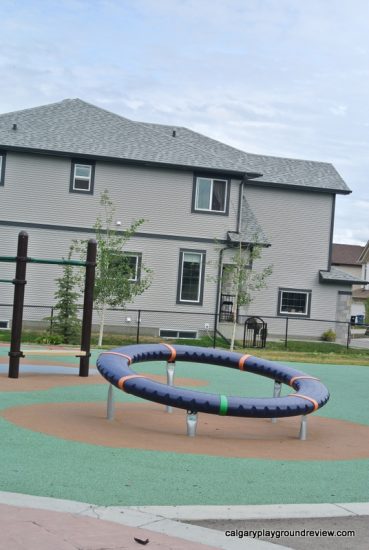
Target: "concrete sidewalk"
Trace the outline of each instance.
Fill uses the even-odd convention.
[[[274,550],[282,548],[261,540],[247,539],[240,540],[227,538],[223,532],[199,526],[186,524],[137,508],[96,506],[79,502],[11,493],[0,492],[0,550],[134,550],[144,546],[150,550],[213,550],[217,549],[230,550]]]
[[[369,503],[329,504],[307,504],[240,506],[175,506],[107,507],[72,501],[12,493],[0,492],[0,550],[107,550],[133,550],[145,546],[149,549],[176,550],[260,550],[305,549],[311,544],[319,543],[321,548],[341,550],[353,548],[367,550]],[[282,538],[270,540],[228,534],[230,530],[236,532],[259,529],[289,529],[353,529],[357,532],[355,538],[334,537],[330,538]]]

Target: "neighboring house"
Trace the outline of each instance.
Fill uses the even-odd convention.
[[[218,314],[226,301],[232,309],[232,297],[221,281],[222,265],[231,262],[234,249],[240,242],[246,249],[257,240],[264,248],[262,256],[252,268],[273,265],[273,272],[268,280],[266,289],[258,293],[247,313],[268,317],[269,332],[283,334],[287,317],[292,319],[290,327],[294,334],[317,337],[328,328],[340,328],[325,323],[307,322],[312,319],[347,321],[350,313],[351,285],[361,281],[330,266],[336,194],[346,195],[351,191],[331,164],[246,153],[185,128],[135,122],[77,99],[69,99],[57,103],[0,115],[0,255],[14,255],[18,230],[25,229],[30,233],[30,256],[49,258],[66,257],[71,240],[93,236],[92,228],[98,214],[100,194],[106,188],[116,206],[117,229],[123,229],[138,217],[147,220],[128,244],[128,251],[136,260],[135,278],[139,276],[141,262],[153,270],[152,286],[129,307],[142,310],[141,329],[167,335],[182,332],[197,334],[219,322]],[[46,305],[54,302],[55,278],[61,271],[53,267],[29,265],[25,303]],[[0,303],[11,303],[10,285],[0,285]],[[1,264],[2,276],[14,276],[14,265]],[[111,313],[110,324],[121,324],[121,319]],[[9,316],[11,311],[2,307],[0,317]]]
[[[369,297],[369,285],[364,283],[369,277],[369,240],[366,246],[343,244],[333,244],[332,253],[332,265],[349,274],[361,280],[361,284],[356,284],[352,286],[352,297],[351,314],[352,320],[358,323],[362,323],[365,318],[365,307],[364,303]]]
[[[360,288],[356,288],[353,292],[353,304],[357,304],[361,308],[359,314],[364,316],[365,323],[369,325],[369,319],[365,317],[365,307],[364,303],[369,299],[369,284],[363,284]],[[369,278],[369,239],[360,255],[358,260],[362,267],[362,279],[368,282]]]

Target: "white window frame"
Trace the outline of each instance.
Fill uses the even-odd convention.
[[[278,315],[283,316],[291,316],[310,317],[311,297],[311,290],[288,289],[279,289],[279,296],[278,300],[279,306],[278,311]],[[304,294],[306,297],[305,308],[304,312],[282,311],[283,293],[296,294]]]
[[[196,304],[201,304],[202,298],[203,273],[205,253],[201,251],[181,250],[180,276],[179,280],[178,301],[179,303]],[[196,300],[190,300],[182,298],[183,282],[183,270],[185,259],[186,254],[192,255],[196,255],[200,256],[199,281],[198,285],[197,298]]]
[[[196,178],[195,201],[194,207],[195,211],[216,213],[225,214],[227,210],[228,186],[228,180],[221,178],[212,178],[208,177],[198,176]],[[214,181],[219,181],[225,183],[225,191],[224,210],[215,210],[211,208],[213,197],[213,191]],[[209,208],[201,208],[198,206],[199,186],[199,179],[211,181],[211,184],[209,202]]]
[[[128,253],[124,253],[124,256],[129,257],[134,257],[136,260],[135,274],[135,278],[129,278],[128,281],[133,282],[138,282],[139,280],[139,274],[140,258],[140,254],[135,253],[131,253],[127,252]]]
[[[93,167],[91,164],[75,163],[74,162],[73,183],[72,187],[73,191],[83,192],[90,193],[91,193],[92,181]],[[90,172],[88,177],[84,176],[77,176],[76,173],[77,167],[81,167],[88,168]],[[85,189],[76,187],[76,180],[81,180],[88,181],[88,189]]]

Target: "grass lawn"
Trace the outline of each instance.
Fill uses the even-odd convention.
[[[286,361],[306,363],[346,365],[358,365],[369,366],[369,349],[357,349],[334,343],[313,341],[298,341],[290,340],[286,349],[284,340],[267,342],[265,349],[243,348],[241,342],[236,342],[235,352],[246,353],[274,361]],[[136,340],[135,336],[115,335],[105,335],[103,349],[108,349],[121,346],[135,344]],[[213,338],[208,336],[196,339],[170,339],[167,343],[186,345],[213,347]],[[41,332],[24,330],[23,335],[23,343],[30,343],[45,344]],[[140,343],[160,343],[164,339],[151,337],[140,337]],[[228,349],[229,345],[223,338],[217,337],[216,347]],[[0,335],[0,342],[10,342],[10,331],[2,331]],[[92,346],[96,348],[97,336],[93,334],[92,341]],[[78,341],[74,346],[78,345]]]

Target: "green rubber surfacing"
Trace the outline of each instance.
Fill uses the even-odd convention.
[[[1,490],[89,502],[101,505],[135,506],[140,505],[224,505],[292,503],[366,502],[369,494],[369,460],[339,461],[291,461],[229,458],[129,449],[117,449],[70,441],[24,429],[0,418],[0,486]],[[295,365],[309,374],[320,378],[330,388],[331,400],[316,415],[369,425],[369,403],[366,390],[369,383],[369,368],[353,366],[317,365]],[[209,384],[201,390],[220,394],[220,414],[226,414],[227,395],[239,395],[242,387],[242,394],[257,397],[272,395],[272,381],[258,376],[209,365],[177,363],[175,376],[205,379]],[[60,387],[44,391],[0,393],[0,409],[37,403],[106,401],[107,385]],[[165,374],[165,363],[145,363],[142,370],[156,374]],[[121,401],[139,401],[133,397],[117,391],[116,396]]]

